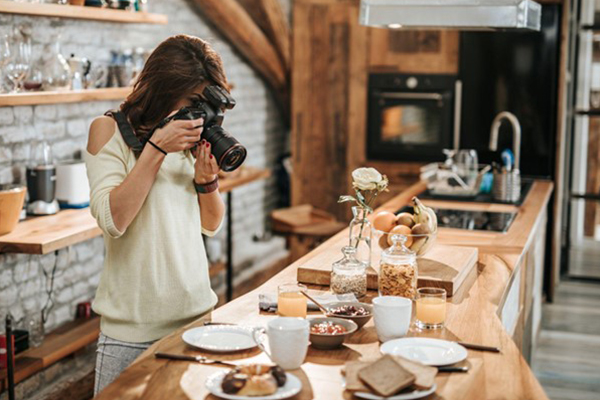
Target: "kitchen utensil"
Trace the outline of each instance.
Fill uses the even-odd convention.
[[[272,360],[286,370],[295,369],[299,368],[302,364],[307,354],[309,342],[309,322],[305,319],[289,317],[277,317],[269,322],[267,328],[267,332]]]
[[[86,58],[76,57],[73,53],[67,61],[70,69],[71,90],[83,90],[86,86],[85,84],[87,76],[90,71],[91,66],[91,62]]]
[[[193,328],[185,331],[182,336],[183,341],[191,346],[215,352],[231,352],[251,349],[257,346],[253,336],[254,328],[246,326],[232,325],[215,325],[213,326],[205,326]]]
[[[373,305],[374,321],[377,334],[380,341],[384,343],[393,339],[402,337],[406,335],[409,329],[412,310],[412,300],[407,298],[394,296],[380,296],[372,300]]]
[[[304,291],[301,291],[300,293],[310,300],[320,309],[323,314],[327,315],[328,311],[326,308],[313,298]]]
[[[437,384],[434,384],[431,388],[422,390],[420,389],[416,389],[411,392],[403,392],[399,394],[388,397],[384,397],[377,395],[373,393],[363,392],[355,392],[354,395],[358,398],[369,400],[414,400],[423,398],[429,396],[437,390]]]
[[[450,366],[446,366],[444,367],[438,367],[438,372],[450,373],[454,372],[465,373],[469,371],[469,369],[467,366],[457,367]]]
[[[62,208],[80,208],[87,207],[90,201],[89,194],[89,184],[87,176],[86,167],[84,162],[79,160],[70,160],[59,163],[56,168],[56,197]]]
[[[219,360],[210,359],[203,356],[196,356],[175,354],[159,352],[157,352],[154,354],[156,358],[176,360],[197,362],[201,364],[216,364],[234,367],[237,365]]]
[[[499,348],[495,347],[481,345],[457,341],[456,343],[463,346],[463,347],[474,350],[484,351],[500,353],[501,351]]]
[[[356,323],[359,329],[367,323],[372,318],[373,314],[373,306],[369,304],[365,303],[357,302],[338,302],[336,303],[328,304],[327,307],[328,312],[326,316],[345,319],[350,320]],[[355,316],[341,315],[334,314],[330,311],[333,309],[342,306],[352,306],[358,308],[362,307],[367,311],[367,315],[359,315]]]
[[[6,184],[4,185],[0,185],[0,235],[6,234],[12,231],[18,223],[20,214],[23,207],[26,191],[27,190],[25,186],[19,185]]]
[[[59,206],[55,196],[56,192],[56,167],[55,167],[50,146],[46,141],[36,142],[32,147],[32,156],[26,169],[26,175],[29,198],[29,202],[27,208],[28,213],[34,215],[48,215],[57,213],[59,210]]]
[[[404,338],[392,340],[385,343],[381,346],[380,351],[384,354],[398,355],[408,359],[432,366],[444,366],[454,364],[462,361],[466,359],[468,354],[466,349],[457,343],[444,340],[414,337],[412,338]]]
[[[234,395],[223,392],[221,385],[223,378],[230,371],[224,370],[218,371],[208,377],[205,384],[207,389],[212,395],[229,400],[254,400],[258,397]],[[280,400],[289,398],[299,393],[302,388],[302,382],[294,375],[286,372],[286,383],[275,392],[274,394],[260,397],[261,400]]]
[[[311,329],[312,326],[320,323],[327,322],[343,326],[346,330],[346,332],[338,334],[321,334],[310,332],[310,343],[314,348],[322,350],[329,350],[339,348],[348,336],[355,332],[358,328],[357,324],[351,320],[329,317],[320,317],[316,318],[311,318],[309,321]]]
[[[478,248],[437,244],[430,249],[425,256],[418,258],[419,273],[418,280],[418,287],[430,286],[446,288],[448,297],[452,297],[459,289],[464,282],[471,282],[471,277],[477,274]],[[298,267],[297,276],[298,281],[307,284],[330,285],[331,263],[337,259],[338,255],[334,252],[329,255],[315,258],[307,261],[302,265]],[[370,268],[367,271],[367,289],[378,290],[378,275],[374,269]],[[380,251],[373,251],[373,263],[379,264]]]

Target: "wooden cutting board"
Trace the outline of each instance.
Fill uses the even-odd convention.
[[[467,277],[471,274],[476,274],[476,268],[478,257],[478,249],[469,247],[440,245],[436,245],[423,258],[418,259],[418,287],[440,287],[445,288],[449,297],[455,294]],[[342,257],[342,253],[330,252],[325,252],[311,259],[305,265],[298,267],[297,278],[298,282],[303,283],[329,286],[330,282],[331,264]],[[369,266],[367,273],[367,285],[369,289],[377,290],[377,271]],[[379,266],[380,251],[373,251],[372,260],[372,265]]]

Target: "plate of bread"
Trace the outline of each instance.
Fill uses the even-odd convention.
[[[286,399],[295,395],[301,391],[302,387],[301,381],[295,376],[284,371],[281,367],[277,366],[262,364],[250,364],[239,366],[229,370],[224,370],[216,372],[208,377],[206,381],[206,386],[210,393],[218,397],[229,400],[248,400],[260,398],[266,400],[279,400]]]
[[[390,355],[385,355],[376,360],[370,361],[353,361],[346,363],[344,370],[345,380],[345,389],[353,393],[356,397],[369,400],[409,400],[422,398],[434,393],[437,387],[435,380],[437,373],[437,368],[424,365],[401,357]]]

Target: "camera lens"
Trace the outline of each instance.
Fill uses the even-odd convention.
[[[246,149],[232,136],[219,125],[212,125],[206,129],[202,135],[204,139],[210,143],[212,148],[212,153],[215,157],[220,168],[226,172],[232,171],[238,168],[245,160],[247,153]]]

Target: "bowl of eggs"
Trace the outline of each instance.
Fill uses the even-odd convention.
[[[437,218],[434,211],[430,208],[423,205],[417,198],[413,198],[412,202],[413,208],[413,213],[407,212],[403,212],[397,215],[392,212],[386,211],[377,212],[373,217],[372,221],[373,229],[373,241],[382,250],[389,248],[393,243],[391,238],[395,235],[401,235],[406,237],[405,246],[417,254],[417,256],[423,256],[433,245],[437,237]]]

